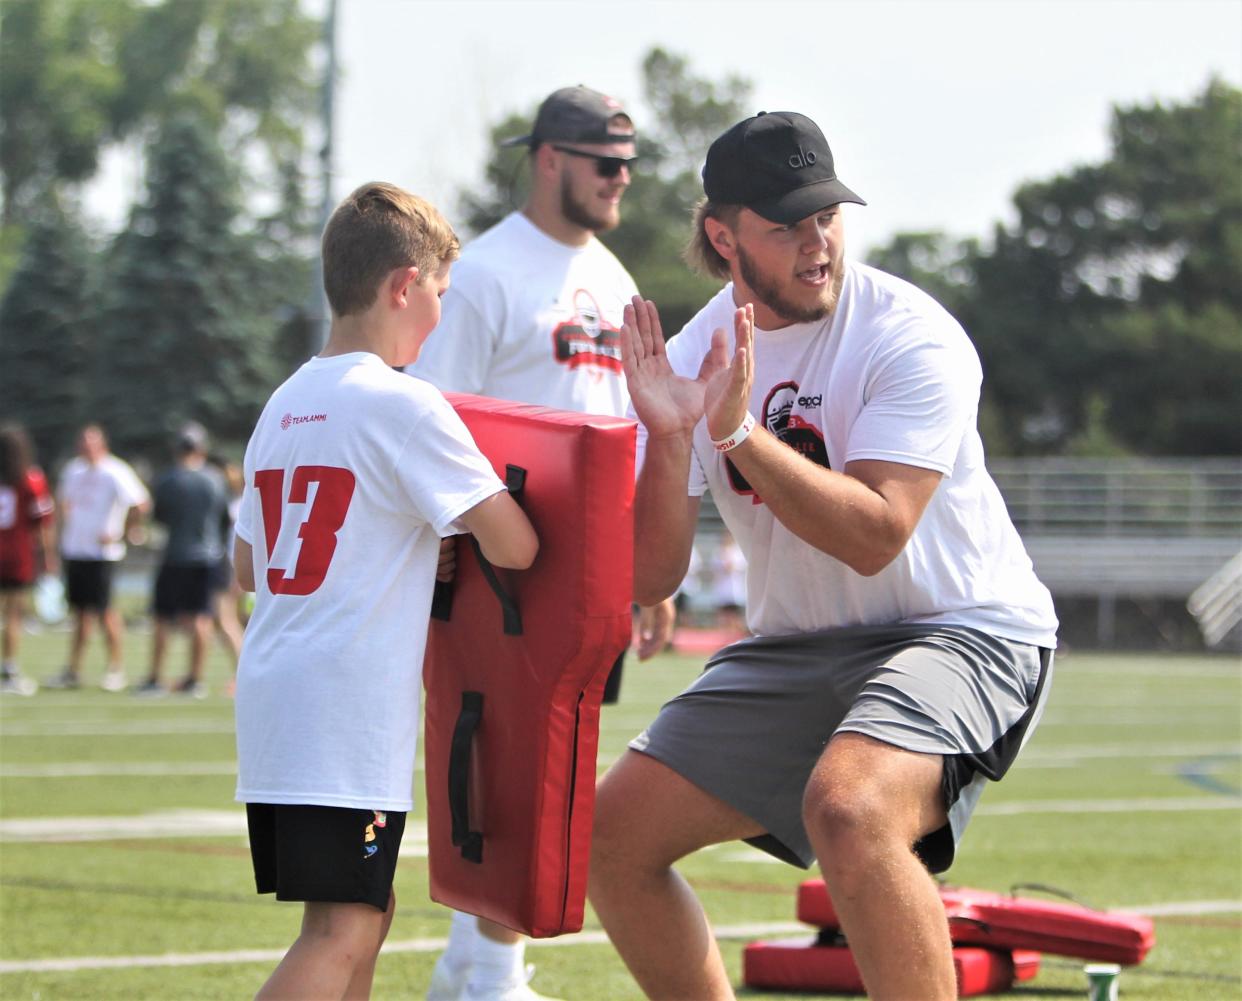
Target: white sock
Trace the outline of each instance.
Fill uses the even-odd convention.
[[[457,970],[467,967],[472,961],[476,940],[479,936],[477,930],[477,918],[469,914],[454,911],[452,916],[447,946],[441,958],[442,962],[450,968]]]
[[[525,938],[513,944],[499,943],[477,932],[469,981],[471,985],[481,986],[507,984],[524,980],[525,974],[524,956]]]

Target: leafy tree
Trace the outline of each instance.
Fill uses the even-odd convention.
[[[644,97],[651,114],[648,122],[635,110],[640,163],[622,204],[622,224],[601,238],[630,270],[643,293],[659,304],[666,334],[675,333],[719,288],[717,281],[692,274],[681,260],[681,252],[689,237],[692,208],[702,194],[699,166],[713,138],[744,116],[752,85],[739,77],[729,77],[718,83],[694,75],[685,58],[655,47],[643,61]],[[490,131],[496,152],[486,169],[483,191],[464,190],[461,196],[462,212],[472,233],[481,232],[524,203],[529,186],[525,149],[499,149],[500,140],[523,133],[534,119],[535,107],[525,115],[510,115]]]
[[[186,419],[203,422],[222,444],[244,442],[266,397],[281,374],[272,360],[273,304],[262,302],[262,293],[271,287],[270,264],[261,258],[256,236],[237,232],[240,209],[238,174],[204,118],[186,112],[171,119],[154,142],[149,157],[147,194],[114,244],[100,324],[101,376],[95,385],[95,407],[119,447],[158,463],[166,459],[169,434]]]
[[[308,57],[319,36],[319,25],[301,10],[297,0],[107,0],[2,0],[3,30],[0,34],[0,167],[5,225],[15,224],[33,197],[51,185],[84,181],[95,174],[100,153],[107,144],[132,138],[149,139],[161,122],[187,104],[210,115],[239,163],[258,164],[260,172],[275,173],[300,159],[304,126],[314,112],[316,88]]]
[[[944,254],[948,240],[908,234],[897,238],[871,258],[939,294],[972,333],[984,361],[990,448],[1018,454],[1135,452],[1141,454],[1242,454],[1242,424],[1236,413],[1242,379],[1242,211],[1242,92],[1215,79],[1189,104],[1115,108],[1111,128],[1112,152],[1107,160],[1020,187],[1014,197],[1019,222],[1011,228],[997,227],[990,251],[962,244]]]
[[[89,306],[94,298],[95,255],[85,233],[54,196],[48,195],[32,218],[24,250],[12,280],[0,304],[0,412],[5,420],[19,420],[30,430],[42,463],[51,470],[57,458],[71,454],[75,431],[90,419],[86,396],[92,381],[96,332],[89,320]]]

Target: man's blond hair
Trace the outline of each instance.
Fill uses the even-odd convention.
[[[370,182],[356,189],[334,210],[322,237],[323,284],[333,315],[341,317],[363,312],[373,304],[382,281],[395,269],[413,266],[419,269],[419,283],[459,255],[461,242],[440,212],[426,200],[386,182]]]
[[[715,219],[731,229],[736,229],[738,217],[742,206],[731,204],[718,204],[703,197],[695,207],[693,219],[693,231],[689,241],[683,252],[683,257],[692,269],[702,274],[722,280],[728,280],[731,276],[730,264],[717,250],[706,233],[705,221],[709,218]]]

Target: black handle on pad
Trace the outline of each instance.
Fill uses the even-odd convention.
[[[476,539],[471,535],[470,540],[477,560],[487,582],[500,603],[503,616],[503,632],[507,635],[522,635],[523,630],[521,615],[515,598],[506,591],[497,574],[495,569],[485,557]],[[433,593],[431,617],[447,622],[451,616],[453,593],[452,582],[436,581]],[[520,503],[522,491],[525,485],[526,469],[507,463],[505,485],[511,496]]]
[[[481,722],[483,706],[483,696],[481,692],[465,691],[462,695],[462,704],[452,737],[448,775],[448,794],[452,827],[451,840],[453,845],[460,848],[462,857],[467,861],[481,864],[483,841],[481,832],[469,829],[469,784],[471,759],[474,734]]]

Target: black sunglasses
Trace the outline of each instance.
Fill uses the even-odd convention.
[[[553,149],[570,155],[595,160],[596,174],[601,178],[609,179],[618,176],[623,166],[633,169],[638,157],[620,157],[599,155],[551,143]]]

